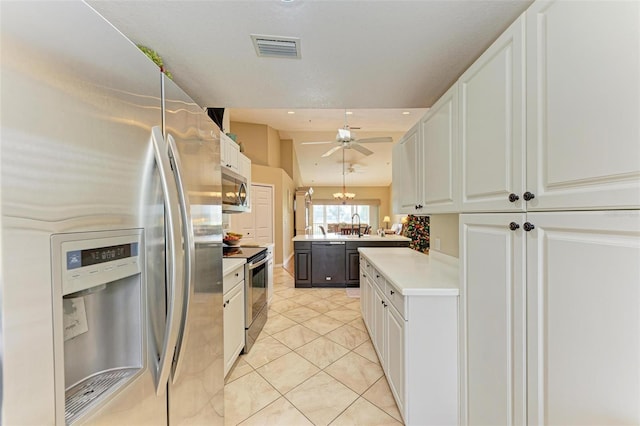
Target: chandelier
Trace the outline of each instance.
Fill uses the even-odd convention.
[[[345,179],[345,160],[344,156],[345,156],[343,148],[342,153],[343,158],[342,165],[343,170],[342,173],[343,183],[342,188],[342,192],[333,193],[333,197],[337,200],[342,201],[343,204],[346,204],[346,201],[351,200],[355,198],[355,194],[353,193],[346,192]]]

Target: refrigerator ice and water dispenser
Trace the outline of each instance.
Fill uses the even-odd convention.
[[[53,274],[54,327],[56,411],[64,411],[65,424],[70,424],[97,408],[113,394],[136,377],[145,367],[145,345],[144,322],[145,317],[144,286],[144,250],[141,230],[104,231],[53,235],[51,239]]]

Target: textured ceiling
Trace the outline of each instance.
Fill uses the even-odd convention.
[[[135,43],[147,45],[159,53],[178,84],[202,106],[247,109],[349,109],[428,108],[514,19],[527,8],[531,0],[485,0],[345,1],[299,0],[287,2],[276,0],[243,1],[100,1],[88,0],[89,4]],[[299,37],[301,45],[301,60],[257,57],[250,34]],[[370,185],[390,183],[390,168],[371,175]],[[375,132],[391,133],[399,131],[391,118],[386,129],[384,120],[375,120]],[[314,157],[316,152],[300,148],[298,143],[307,136],[295,139],[298,158]],[[324,131],[334,134],[343,122],[343,114],[337,114],[338,126],[332,121]],[[286,134],[303,130],[267,123]],[[300,163],[304,183],[309,184],[308,165]],[[362,127],[374,128],[373,122]],[[391,158],[386,151],[380,155]]]

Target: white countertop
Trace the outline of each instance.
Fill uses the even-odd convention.
[[[364,242],[369,241],[410,241],[410,238],[398,235],[387,235],[383,237],[376,235],[365,235],[361,237],[354,235],[326,234],[326,236],[322,235],[299,235],[294,237],[293,241],[356,241],[360,241]]]
[[[370,261],[389,283],[395,287],[404,296],[412,295],[459,295],[459,284],[458,259],[432,250],[429,255],[424,254],[408,248],[394,247],[362,247],[357,250]]]
[[[223,276],[226,275],[234,270],[241,265],[245,264],[247,259],[243,258],[223,258]]]

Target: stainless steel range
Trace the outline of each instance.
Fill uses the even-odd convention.
[[[245,346],[244,353],[248,353],[259,335],[267,320],[267,287],[269,280],[269,275],[268,263],[270,259],[266,248],[240,247],[223,247],[223,256],[229,258],[246,258],[247,262],[245,265]]]

